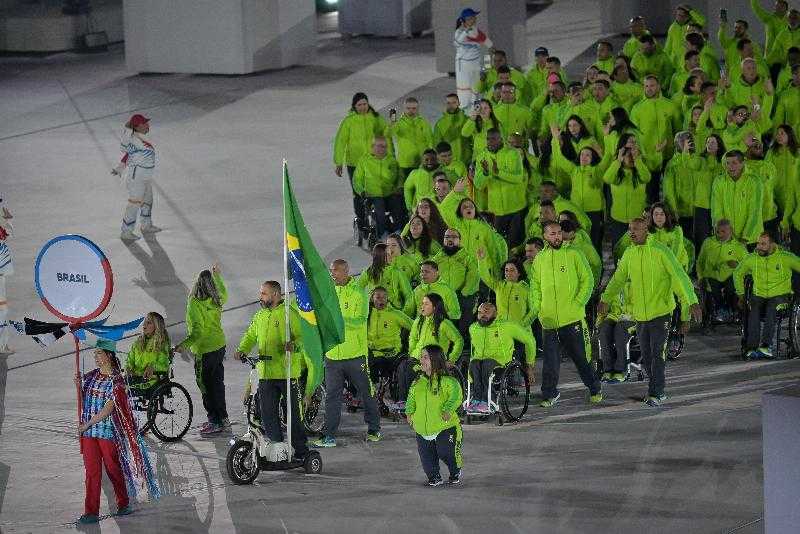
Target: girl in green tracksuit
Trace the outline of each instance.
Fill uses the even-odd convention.
[[[651,178],[651,173],[639,148],[635,135],[627,133],[621,136],[616,149],[616,157],[605,172],[603,178],[604,182],[610,185],[611,196],[610,223],[609,233],[611,237],[611,242],[616,243],[628,230],[628,222],[641,215],[647,205],[646,190]]]
[[[417,215],[414,215],[409,222],[409,235],[405,238],[406,252],[411,255],[417,260],[418,264],[430,259],[438,253],[441,249],[441,245],[433,239],[428,225],[424,219]]]
[[[692,238],[695,246],[695,250],[699,250],[704,240],[712,234],[711,207],[711,193],[714,180],[717,176],[724,172],[722,157],[726,151],[724,144],[720,136],[716,134],[710,134],[706,139],[701,157],[703,161],[697,176],[694,200],[694,230]]]
[[[368,295],[377,287],[382,287],[386,290],[390,305],[399,310],[403,310],[413,297],[410,281],[402,271],[389,263],[387,256],[387,244],[378,242],[373,248],[372,254],[373,258],[372,264],[368,268],[364,269],[356,279],[356,283],[365,290]]]
[[[485,251],[481,249],[478,253],[478,264],[479,274],[484,284],[494,292],[498,319],[514,322],[526,329],[530,328],[533,318],[533,311],[528,305],[529,287],[526,281],[526,272],[517,261],[511,260],[504,262],[502,272],[502,280],[499,280],[492,275]]]
[[[462,389],[458,380],[448,374],[446,362],[440,346],[430,345],[424,348],[419,356],[422,373],[410,388],[406,403],[406,418],[416,433],[419,456],[430,487],[443,484],[439,462],[444,462],[449,471],[449,484],[457,484],[461,483],[462,453],[462,433],[459,418],[456,412],[463,399]]]
[[[679,263],[687,273],[689,266],[689,257],[684,244],[684,238],[681,226],[676,223],[674,215],[665,203],[657,202],[652,205],[650,209],[650,223],[649,230],[659,242],[665,245],[675,256]]]
[[[129,384],[135,384],[136,388],[146,389],[155,385],[157,379],[156,375],[168,373],[171,361],[170,340],[163,316],[156,312],[149,312],[142,323],[142,333],[132,345],[125,363],[125,369]]]
[[[800,153],[795,133],[790,125],[782,124],[776,127],[775,139],[766,156],[766,160],[774,165],[776,170],[776,179],[774,185],[774,196],[781,214],[785,215],[787,200],[797,186],[797,179],[800,172]]]
[[[398,270],[407,277],[413,287],[419,284],[420,270],[420,264],[414,255],[406,251],[404,240],[398,233],[388,235],[386,239],[387,263]]]

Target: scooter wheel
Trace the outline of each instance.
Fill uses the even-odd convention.
[[[257,477],[259,473],[259,468],[258,463],[253,460],[252,449],[253,445],[250,441],[237,440],[228,451],[226,459],[226,466],[229,477],[234,484],[240,485],[251,484]]]
[[[310,451],[306,457],[304,461],[304,467],[306,474],[320,474],[322,470],[323,463],[322,462],[321,455],[316,451]]]

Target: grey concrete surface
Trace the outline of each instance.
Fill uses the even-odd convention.
[[[326,33],[312,62],[297,68],[242,77],[169,75],[127,77],[120,48],[92,57],[66,54],[44,58],[0,58],[0,193],[15,214],[15,274],[9,281],[10,316],[49,319],[32,286],[33,259],[40,246],[53,235],[76,231],[98,242],[108,253],[117,278],[111,321],[127,321],[151,309],[165,312],[170,323],[182,320],[186,293],[197,271],[220,259],[231,296],[223,321],[230,347],[236,343],[252,312],[259,281],[280,276],[280,161],[286,156],[308,226],[325,258],[346,257],[360,269],[368,256],[352,245],[350,190],[332,172],[330,142],[354,91],[365,90],[378,110],[411,93],[422,95],[423,112],[433,119],[452,80],[434,72],[433,40],[340,39]],[[254,486],[232,486],[223,470],[228,438],[201,439],[192,431],[183,442],[170,445],[150,442],[165,497],[124,518],[107,518],[86,532],[505,532],[761,532],[762,524],[761,393],[797,381],[798,361],[746,363],[735,360],[736,331],[721,329],[708,336],[690,335],[684,357],[668,366],[669,401],[662,410],[644,409],[639,401],[646,388],[637,382],[607,388],[608,402],[590,409],[570,364],[562,372],[563,402],[550,412],[534,408],[519,426],[472,425],[465,428],[465,484],[461,487],[425,488],[412,433],[406,425],[384,420],[385,441],[366,445],[361,414],[343,416],[342,447],[324,451],[324,475],[312,477],[296,472],[262,474]],[[74,429],[73,361],[63,340],[43,352],[25,338],[11,339],[15,354],[0,359],[0,529],[4,532],[70,532],[83,507],[83,471]],[[117,237],[126,192],[109,170],[118,158],[117,137],[132,111],[152,116],[152,137],[159,155],[154,221],[166,229],[153,239],[125,246]],[[565,28],[534,39],[562,57],[575,58],[598,37],[599,23],[576,11],[557,12],[558,3],[536,17],[560,18]],[[226,364],[228,409],[236,420],[246,369],[230,359]],[[177,360],[175,377],[193,393],[197,424],[202,423],[200,400],[189,363]],[[170,330],[174,338],[184,334],[180,324]],[[108,487],[100,511],[108,513]]]

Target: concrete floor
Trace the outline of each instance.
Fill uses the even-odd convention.
[[[169,323],[183,320],[186,295],[198,270],[220,260],[231,292],[223,324],[232,347],[249,321],[260,280],[280,277],[280,161],[286,156],[307,225],[325,258],[345,257],[359,270],[367,261],[366,254],[352,245],[349,188],[332,173],[330,142],[355,90],[366,91],[376,109],[384,110],[409,94],[419,95],[428,118],[438,116],[442,94],[451,90],[454,81],[434,71],[433,40],[356,39],[342,42],[333,34],[322,35],[316,56],[297,68],[242,77],[166,75],[127,76],[121,47],[99,55],[62,54],[45,58],[0,58],[0,192],[15,215],[15,275],[8,280],[11,317],[49,318],[32,287],[33,260],[40,246],[53,235],[75,231],[95,240],[109,255],[116,278],[111,321],[124,322],[152,309],[166,313]],[[760,395],[797,379],[799,362],[746,363],[734,360],[737,342],[734,330],[721,330],[709,336],[690,336],[685,357],[668,369],[669,402],[662,411],[643,409],[638,401],[645,387],[636,383],[607,388],[609,401],[591,410],[569,364],[561,375],[565,402],[550,412],[533,408],[522,424],[511,426],[475,425],[465,428],[465,485],[458,488],[425,488],[412,434],[406,425],[384,422],[385,442],[365,445],[360,415],[344,415],[342,446],[324,453],[324,475],[311,478],[295,472],[262,475],[255,486],[231,486],[224,471],[227,437],[205,441],[191,432],[185,441],[173,445],[151,444],[165,497],[127,518],[103,520],[92,532],[413,532],[429,529],[450,532],[582,532],[761,532],[762,505]],[[82,508],[82,468],[74,427],[73,361],[64,340],[43,351],[21,336],[10,340],[17,353],[0,359],[0,525],[3,532],[48,532],[71,529]],[[133,111],[152,116],[152,137],[159,155],[154,221],[166,229],[154,238],[126,246],[117,239],[126,191],[109,170],[119,157],[117,136]],[[579,72],[586,50],[599,36],[599,23],[584,15],[591,0],[574,0],[546,9],[528,21],[530,47],[546,45]],[[230,359],[226,366],[230,415],[235,416],[247,369]],[[189,363],[178,360],[175,377],[192,392],[197,412],[202,410]],[[174,338],[183,335],[182,323],[170,329]]]

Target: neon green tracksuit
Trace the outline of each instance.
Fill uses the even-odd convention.
[[[456,439],[461,440],[460,420],[457,411],[463,400],[463,394],[461,386],[457,379],[446,374],[434,380],[423,374],[410,387],[405,407],[406,416],[412,416],[412,424],[415,432],[422,436],[435,436],[445,430],[456,428]],[[460,450],[460,445],[456,445],[456,458],[457,464],[460,468],[462,464]],[[450,413],[449,418],[445,421],[442,417],[443,412]]]
[[[479,286],[479,278],[476,258],[464,248],[460,248],[456,253],[451,256],[447,254],[444,250],[440,251],[432,260],[437,263],[439,273],[439,280],[447,285],[456,292],[457,295],[468,296],[475,294]]]
[[[359,114],[354,111],[350,111],[338,128],[333,144],[333,157],[335,165],[356,166],[361,157],[370,153],[371,146],[375,136],[387,136],[387,125],[382,117],[374,113]],[[391,151],[391,144],[388,149]]]
[[[432,140],[434,146],[441,142],[446,142],[450,144],[454,161],[459,161],[466,165],[471,161],[472,148],[471,139],[461,134],[462,130],[468,118],[460,108],[454,113],[444,112],[434,126],[432,134]]]
[[[420,354],[426,345],[435,345],[440,347],[449,362],[456,362],[460,356],[463,348],[463,338],[450,320],[444,319],[440,325],[438,335],[434,335],[434,323],[431,317],[418,316],[414,321],[409,332],[409,357],[419,360]]]
[[[753,295],[766,299],[783,295],[792,294],[792,272],[800,272],[800,258],[788,251],[776,247],[774,251],[766,256],[761,256],[757,251],[749,254],[742,260],[733,274],[735,290],[738,295],[744,295],[744,277],[749,274],[753,277]]]
[[[138,338],[131,347],[125,362],[125,370],[127,374],[134,377],[141,378],[147,367],[151,366],[155,374],[165,374],[169,372],[170,364],[170,357],[169,352],[170,348],[168,343],[161,347],[156,347],[152,338],[145,341]],[[155,377],[150,380],[139,384],[137,387],[142,388],[146,388],[150,387],[156,383],[157,379]]]
[[[475,176],[474,180],[476,188],[486,188],[488,195],[488,209],[497,216],[507,215],[523,210],[526,206],[526,188],[527,184],[520,153],[516,149],[504,147],[493,153],[487,149],[476,155]],[[483,170],[482,161],[486,161],[488,165],[488,173]],[[497,173],[494,172],[494,165],[495,161],[497,166]]]
[[[387,295],[390,304],[400,310],[405,309],[408,302],[413,302],[413,294],[410,282],[406,275],[403,272],[391,265],[386,265],[376,281],[372,276],[369,269],[365,269],[356,277],[356,282],[369,296],[376,287],[382,287],[387,290]]]
[[[759,234],[763,231],[763,213],[761,209],[752,209],[753,206],[763,206],[763,185],[760,179],[748,171],[746,166],[738,180],[734,180],[726,173],[719,175],[715,180],[712,188],[711,207],[712,222],[725,218],[731,222],[734,237],[748,244],[756,243]]]
[[[251,320],[250,324],[240,340],[237,350],[246,354],[255,346],[257,346],[259,361],[256,365],[260,380],[286,378],[286,369],[285,344],[286,340],[285,303],[281,303],[273,309],[263,308],[256,313]],[[296,346],[292,354],[292,373],[291,378],[298,378],[301,374],[303,358],[300,328],[300,320],[298,312],[290,306],[289,317],[291,340]]]
[[[407,307],[405,311],[411,317],[417,317],[422,299],[427,294],[434,293],[442,297],[445,308],[448,318],[455,321],[461,317],[461,312],[457,295],[454,290],[440,279],[430,284],[422,283],[414,289],[414,308],[411,309]]]
[[[496,319],[489,325],[485,327],[476,321],[469,328],[471,344],[471,360],[493,359],[503,367],[512,361],[515,341],[523,344],[525,348],[525,360],[527,365],[534,366],[536,357],[536,342],[529,328],[524,328],[515,322]]]
[[[402,330],[410,331],[413,321],[403,312],[390,306],[380,310],[372,307],[369,312],[367,332],[368,338],[368,348],[371,353],[379,353],[383,357],[395,357],[402,349]]]
[[[370,153],[363,156],[359,159],[353,178],[353,190],[358,194],[370,197],[387,197],[402,189],[403,184],[398,165],[394,158],[387,154],[382,158],[378,158]]]
[[[369,308],[367,294],[352,277],[347,284],[342,286],[335,285],[335,289],[339,302],[340,310],[344,321],[345,331],[345,338],[344,342],[334,347],[325,354],[327,358],[333,360],[344,360],[367,356],[367,317]]]
[[[585,307],[593,291],[594,281],[589,264],[582,253],[574,248],[561,246],[558,250],[546,245],[544,249],[538,253],[533,262],[530,292],[530,306],[533,317],[538,317],[544,329],[556,329],[583,320],[585,316]]]
[[[680,217],[693,217],[694,213],[698,174],[703,164],[703,159],[698,154],[682,152],[674,155],[667,164],[664,174],[663,187],[665,201],[675,214]]]
[[[211,299],[200,300],[193,297],[189,298],[187,303],[186,322],[187,337],[177,345],[189,348],[197,359],[204,354],[218,350],[226,345],[225,335],[221,323],[222,306],[227,300],[227,291],[222,276],[216,273],[212,275],[214,283],[220,298],[220,306],[215,305]]]
[[[621,169],[621,163],[615,159],[610,165],[603,176],[603,180],[610,185],[612,201],[610,213],[612,219],[618,222],[627,223],[636,218],[641,216],[647,204],[646,197],[646,184],[651,180],[651,173],[642,158],[637,158],[634,162],[635,173],[627,167]]]
[[[482,280],[495,294],[495,301],[497,308],[497,319],[512,321],[523,327],[529,328],[534,318],[529,303],[529,285],[523,281],[512,282],[497,279],[490,273],[488,262],[485,258],[478,261],[479,271]]]
[[[735,261],[740,263],[748,253],[744,245],[735,239],[732,238],[725,242],[721,241],[715,235],[705,239],[702,245],[697,261],[696,267],[698,279],[710,279],[725,282],[731,277],[735,269],[730,267],[727,263],[729,261]]]
[[[397,162],[401,168],[414,168],[419,167],[423,151],[433,146],[433,138],[431,126],[425,118],[419,115],[411,117],[403,113],[395,122],[389,124],[388,131],[395,141]]]

